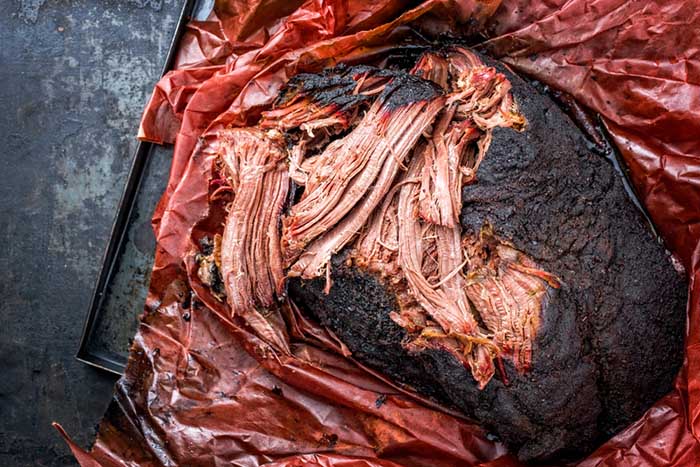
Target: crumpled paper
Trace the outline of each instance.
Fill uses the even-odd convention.
[[[152,220],[158,243],[147,308],[132,348],[129,363],[89,453],[68,442],[82,467],[129,465],[157,466],[186,465],[385,467],[477,465],[493,467],[520,466],[501,444],[468,420],[397,386],[354,361],[335,336],[308,320],[292,306],[283,308],[293,354],[277,355],[210,295],[194,277],[193,243],[221,222],[223,213],[210,210],[207,197],[213,162],[201,149],[218,129],[253,121],[290,77],[301,71],[313,71],[342,62],[376,62],[391,54],[398,44],[459,36],[520,72],[573,96],[579,106],[597,114],[628,167],[633,186],[668,248],[688,273],[690,290],[685,363],[672,392],[655,404],[644,416],[576,466],[686,466],[700,465],[700,237],[700,45],[700,10],[692,1],[566,0],[430,0],[423,2],[332,0],[218,0],[207,21],[191,21],[181,44],[175,67],[158,84],[144,114],[138,137],[155,142],[176,142],[170,181]]]

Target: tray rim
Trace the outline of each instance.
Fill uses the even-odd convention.
[[[147,163],[155,144],[150,142],[139,141],[135,150],[113,222],[110,231],[109,239],[101,259],[100,270],[96,279],[75,358],[79,361],[86,364],[117,375],[121,375],[125,368],[126,363],[105,356],[91,350],[89,345],[95,331],[95,327],[103,306],[106,288],[114,275],[119,253],[125,241],[128,224],[133,212],[135,203]],[[199,0],[184,0],[179,15],[177,25],[174,32],[160,77],[164,76],[172,67],[177,54],[179,42],[189,21],[195,13]]]

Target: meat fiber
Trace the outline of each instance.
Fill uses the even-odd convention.
[[[234,314],[241,313],[256,307],[269,308],[273,303],[274,291],[279,290],[284,278],[279,243],[278,220],[286,198],[289,184],[284,160],[286,155],[282,147],[271,138],[259,131],[248,129],[235,129],[221,135],[225,170],[234,189],[235,195],[228,214],[222,240],[221,265],[223,279],[228,299]]]
[[[287,265],[291,266],[291,275],[312,278],[320,274],[332,255],[337,252],[353,238],[388,191],[405,159],[422,133],[428,128],[444,105],[444,99],[437,88],[427,81],[404,74],[395,77],[369,109],[351,133],[327,146],[308,176],[301,200],[293,206],[283,221],[282,244]],[[310,245],[312,241],[328,231],[332,231]],[[413,95],[407,99],[405,89],[410,89]]]
[[[286,201],[289,185],[288,171],[286,165],[286,153],[279,133],[247,128],[221,131],[217,143],[223,172],[233,194],[220,243],[214,248],[214,257],[221,257],[215,262],[224,285],[226,298],[230,306],[232,315],[241,315],[249,325],[279,349],[286,350],[287,345],[282,332],[274,328],[265,317],[275,310],[276,297],[281,295],[284,279],[279,234],[279,221],[282,209]],[[201,261],[198,275],[202,278],[203,263]]]

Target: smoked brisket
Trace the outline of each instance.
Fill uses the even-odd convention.
[[[212,250],[199,252],[198,279],[277,352],[291,353],[281,311],[286,299],[337,335],[359,361],[423,395],[465,414],[498,436],[522,461],[572,460],[588,452],[633,421],[671,389],[682,360],[687,288],[684,279],[626,192],[620,175],[606,158],[592,152],[575,124],[547,97],[500,65],[457,46],[425,52],[409,70],[382,69],[370,66],[342,66],[294,77],[255,127],[223,129],[207,149],[216,161],[218,177],[210,202],[224,202],[227,214],[222,233],[214,237]]]
[[[536,336],[529,347],[518,350],[529,354],[526,371],[517,368],[519,358],[501,360],[504,369],[481,388],[470,372],[449,350],[430,345],[417,352],[408,345],[413,339],[410,329],[391,318],[406,308],[399,282],[356,259],[356,251],[348,247],[332,260],[332,288],[323,277],[305,281],[293,279],[288,286],[291,299],[339,336],[357,359],[421,393],[464,412],[501,438],[523,460],[573,459],[588,452],[642,415],[650,405],[669,391],[682,361],[687,285],[625,191],[619,175],[605,158],[591,152],[579,130],[548,97],[496,64],[512,85],[511,91],[528,125],[523,133],[495,126],[487,152],[476,172],[475,181],[462,187],[460,224],[466,239],[486,257],[496,256],[499,245],[507,245],[557,282],[556,287],[546,286]],[[450,206],[431,211],[449,224]],[[466,289],[472,308],[482,294]],[[479,327],[490,328],[489,323],[479,322]],[[399,213],[399,221],[410,221]]]

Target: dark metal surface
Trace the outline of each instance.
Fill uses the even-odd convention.
[[[94,435],[94,428],[110,399],[115,376],[79,363],[74,357],[100,263],[136,145],[135,136],[142,108],[160,74],[182,4],[180,0],[104,0],[100,1],[16,0],[9,2],[0,22],[0,106],[0,130],[2,181],[0,185],[0,314],[2,321],[0,339],[0,466],[51,466],[76,465],[64,444],[49,424],[58,420],[81,445],[88,446]],[[150,213],[142,211],[131,235],[136,256],[149,249]],[[167,161],[156,154],[151,170],[167,170]]]
[[[139,317],[143,311],[154,257],[155,239],[151,225],[152,213],[166,185],[172,154],[171,148],[160,147],[140,142],[128,178],[126,191],[120,203],[118,216],[114,225],[85,323],[85,327],[76,358],[84,362],[116,374],[122,374],[127,360],[130,340],[136,332]]]
[[[102,262],[85,322],[84,330],[77,354],[78,360],[119,375],[126,365],[130,338],[135,334],[139,317],[144,307],[154,256],[155,240],[150,224],[150,219],[157,202],[166,186],[172,151],[147,142],[140,142],[137,147]],[[176,55],[179,40],[196,4],[196,0],[184,0],[162,73],[170,69]]]

